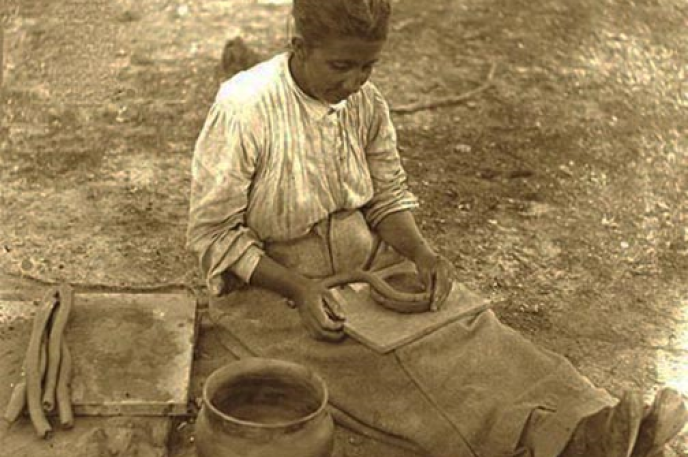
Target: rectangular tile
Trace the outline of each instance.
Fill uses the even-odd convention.
[[[488,308],[490,304],[484,298],[469,290],[460,283],[454,283],[450,294],[442,308],[436,312],[428,312],[413,314],[403,314],[389,310],[376,303],[370,296],[369,285],[360,283],[346,286],[336,290],[340,295],[346,318],[345,331],[348,335],[376,351],[382,353],[386,353],[428,334],[449,323],[466,316]]]

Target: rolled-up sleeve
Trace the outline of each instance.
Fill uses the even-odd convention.
[[[372,87],[372,110],[366,155],[374,191],[373,197],[363,208],[366,219],[373,228],[389,214],[418,207],[418,199],[409,191],[407,183],[407,176],[402,166],[397,146],[397,139],[396,132],[391,119],[388,105],[378,90]]]
[[[197,255],[211,293],[217,295],[224,289],[223,273],[229,271],[247,283],[263,254],[263,246],[257,235],[246,225],[245,218],[249,193],[258,157],[258,150],[251,123],[244,121],[244,113],[234,108],[229,103],[216,101],[212,107],[196,143],[193,157],[189,220],[187,232],[187,247]]]

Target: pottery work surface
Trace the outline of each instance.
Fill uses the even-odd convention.
[[[64,335],[73,355],[74,371],[72,386],[74,410],[77,415],[169,415],[186,413],[195,333],[196,300],[188,294],[131,294],[75,293],[72,313]],[[18,381],[30,334],[33,317],[37,309],[32,301],[0,296],[0,371],[9,382],[0,386],[0,405],[6,405],[11,392],[10,383]]]
[[[377,352],[386,353],[420,338],[432,332],[453,321],[488,308],[489,302],[477,294],[469,290],[462,283],[454,283],[451,291],[446,301],[439,311],[413,314],[403,314],[389,310],[376,303],[370,296],[370,289],[367,284],[357,283],[334,290],[339,297],[346,316],[345,331],[348,335]],[[393,267],[401,272],[406,269]]]

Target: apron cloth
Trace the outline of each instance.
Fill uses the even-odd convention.
[[[327,384],[332,405],[379,434],[411,443],[424,454],[434,457],[500,457],[512,456],[555,457],[563,450],[577,424],[584,418],[617,402],[605,391],[595,387],[562,356],[543,349],[499,321],[491,309],[464,317],[388,354],[379,354],[350,338],[338,343],[316,341],[308,335],[301,323],[298,312],[288,307],[284,298],[264,289],[248,287],[210,300],[210,316],[228,346],[240,344],[258,356],[287,360],[302,364],[318,372]],[[353,268],[381,269],[403,259],[371,233],[360,212],[335,213],[315,226],[307,236],[296,241],[266,245],[266,253],[284,265],[310,277],[323,277]]]

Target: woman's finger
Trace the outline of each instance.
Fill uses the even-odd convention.
[[[332,342],[336,342],[340,341],[346,337],[346,335],[343,330],[337,331],[329,331],[322,328],[318,335],[318,339],[327,341]]]
[[[435,295],[433,299],[433,304],[435,311],[439,310],[443,306],[446,301],[448,297],[452,287],[452,283],[451,279],[445,277],[438,281]]]
[[[434,286],[433,281],[433,277],[434,269],[425,269],[419,272],[420,279],[422,283],[427,291],[432,291]]]
[[[344,312],[340,301],[340,297],[341,297],[337,291],[329,290],[325,296],[325,304],[327,308],[328,315],[334,320],[339,321],[345,321],[346,317]]]
[[[326,303],[324,298],[324,294],[317,298],[316,302],[309,304],[309,309],[312,315],[316,320],[319,325],[322,329],[327,330],[334,331],[341,330],[343,326],[342,322],[335,321],[328,316],[326,312]]]
[[[301,315],[303,323],[311,337],[317,340],[320,340],[334,342],[342,340],[345,336],[344,331],[332,331],[325,329],[321,326],[310,312],[304,310],[304,311]]]
[[[432,275],[431,287],[430,292],[431,290],[431,300],[430,311],[436,311],[439,309],[439,305],[441,305],[441,301],[439,299],[439,294],[440,290],[438,290],[438,285],[442,282],[438,280],[438,274],[435,270]]]
[[[446,300],[451,291],[453,280],[453,265],[446,259],[442,258],[438,264],[436,272],[435,286],[432,301],[432,308],[435,310],[439,310]]]

